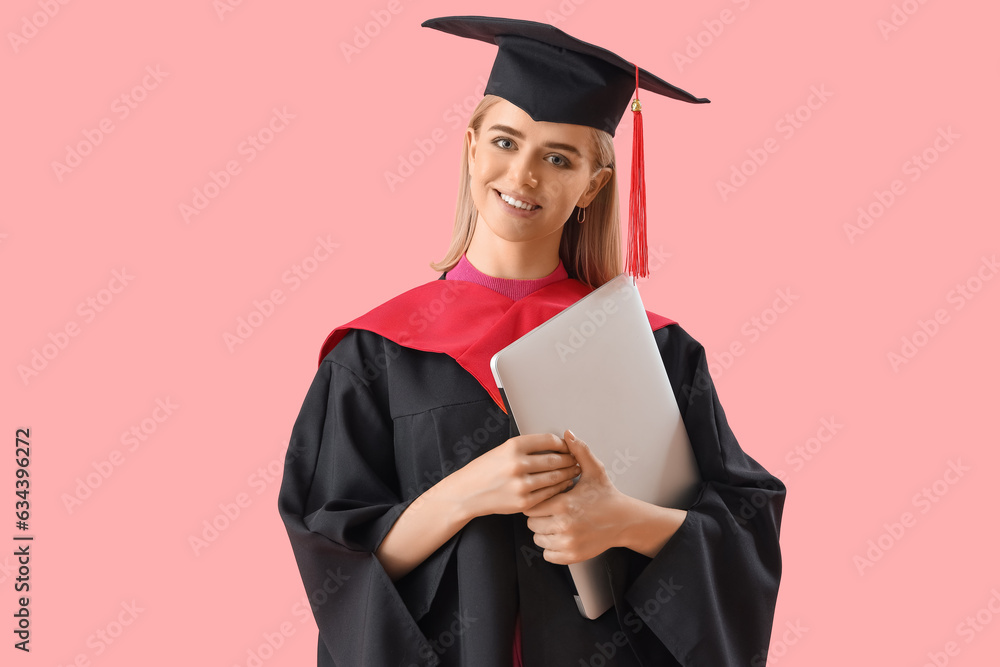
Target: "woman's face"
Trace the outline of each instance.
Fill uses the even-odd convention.
[[[471,193],[479,215],[477,234],[482,222],[492,235],[509,242],[529,242],[541,240],[558,243],[562,227],[576,206],[587,206],[610,177],[611,169],[605,168],[594,178],[595,163],[592,144],[592,129],[580,125],[534,121],[520,108],[505,100],[501,100],[488,110],[478,137],[468,128]]]

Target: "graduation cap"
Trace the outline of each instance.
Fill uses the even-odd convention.
[[[626,255],[626,271],[635,276],[648,276],[645,222],[645,196],[641,109],[638,98],[638,88],[690,103],[708,103],[708,99],[696,97],[605,49],[578,39],[550,25],[533,21],[479,16],[456,16],[430,19],[420,25],[455,35],[498,45],[498,53],[484,93],[499,96],[524,110],[533,120],[584,125],[603,130],[613,135],[635,92],[631,106],[634,118],[628,249]]]

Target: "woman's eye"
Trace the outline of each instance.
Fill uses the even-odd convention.
[[[511,140],[506,138],[500,138],[494,139],[494,143],[499,147],[505,149],[512,148],[513,144]]]
[[[569,166],[569,162],[561,155],[550,155],[550,160],[555,166],[562,167]]]

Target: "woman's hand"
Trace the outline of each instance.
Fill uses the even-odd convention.
[[[412,501],[396,521],[374,553],[392,580],[397,580],[411,571],[458,532],[473,518],[489,514],[511,514],[524,511],[569,487],[580,469],[564,441],[553,434],[516,436],[450,474]]]
[[[569,451],[581,465],[581,478],[569,492],[555,496],[525,511],[528,528],[535,533],[534,542],[543,550],[543,556],[547,561],[560,564],[571,564],[592,558],[615,546],[625,546],[650,557],[654,557],[680,526],[686,516],[685,511],[655,506],[625,495],[614,486],[602,462],[596,458],[587,445],[568,430],[563,435]]]
[[[510,514],[522,512],[569,488],[581,470],[564,440],[552,434],[528,434],[514,437],[471,461],[444,479],[448,493],[459,501],[468,514],[468,519],[489,514]]]

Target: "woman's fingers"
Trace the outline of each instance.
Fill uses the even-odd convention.
[[[565,530],[566,526],[563,520],[554,516],[549,515],[547,516],[529,516],[527,520],[527,527],[535,534],[545,535],[559,533]]]
[[[581,470],[578,465],[574,464],[567,467],[555,470],[547,470],[528,475],[529,487],[534,491],[552,486],[560,486],[579,475]]]
[[[574,478],[581,474],[581,469],[562,438],[552,434],[531,434],[512,438],[452,474],[452,484],[463,501],[476,516],[495,513],[504,514],[524,511],[572,487]]]
[[[523,455],[528,455],[523,458],[523,471],[527,473],[536,473],[547,471],[564,469],[577,465],[577,460],[571,453],[565,440],[553,434],[530,434],[516,437],[519,441],[517,451]]]
[[[570,479],[536,489],[528,494],[528,505],[520,511],[525,512],[545,501],[574,486],[571,477]]]
[[[546,471],[550,471],[559,470],[572,467],[577,465],[577,461],[571,454],[551,453],[544,454],[534,454],[525,456],[523,460],[524,468],[524,472],[529,473],[540,473]]]
[[[552,434],[528,434],[515,437],[519,440],[519,452],[527,454],[536,454],[548,451],[569,454],[569,448],[565,441],[559,436]]]

